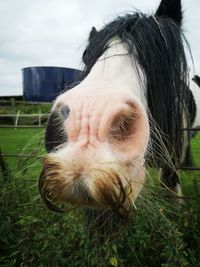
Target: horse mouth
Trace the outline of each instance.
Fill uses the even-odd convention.
[[[106,164],[98,168],[92,168],[86,175],[80,166],[77,165],[77,162],[62,163],[54,157],[47,155],[43,161],[43,167],[38,184],[39,191],[46,206],[51,210],[60,212],[63,210],[59,208],[61,203],[67,203],[77,207],[89,207],[94,209],[107,210],[111,210],[122,217],[128,216],[131,211],[132,204],[143,187],[144,177],[138,177],[142,175],[140,173],[135,181],[131,177],[132,174],[129,167],[117,164]]]

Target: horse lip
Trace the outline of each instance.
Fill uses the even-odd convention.
[[[84,182],[82,177],[78,182],[73,185],[73,196],[74,194],[75,198],[79,198],[84,202],[89,203],[94,201],[89,190],[89,189],[85,183]]]

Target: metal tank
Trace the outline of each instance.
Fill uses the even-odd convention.
[[[60,67],[28,67],[22,69],[23,81],[23,97],[26,101],[41,102],[50,102],[54,100],[66,87],[71,85],[76,82],[78,82],[82,71],[76,69]]]

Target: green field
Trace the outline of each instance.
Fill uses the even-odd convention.
[[[199,166],[200,168],[200,134],[197,135],[193,138],[191,143],[191,147],[193,158],[195,165]]]
[[[143,196],[139,201],[131,219],[130,227],[125,232],[123,236],[111,242],[107,240],[104,244],[95,243],[88,239],[83,221],[83,215],[80,209],[61,214],[57,214],[47,210],[40,198],[37,187],[38,176],[41,168],[41,160],[37,158],[9,157],[5,156],[4,159],[8,167],[8,175],[0,176],[0,266],[9,267],[13,266],[62,267],[108,266],[131,267],[174,267],[181,266],[196,267],[200,266],[200,189],[200,172],[180,172],[185,196],[185,200],[181,204],[163,197],[162,190],[159,186],[158,179],[155,185],[155,177],[148,179],[144,191]],[[0,129],[0,144],[2,153],[17,153],[38,156],[44,155],[43,141],[44,129]],[[192,140],[192,150],[196,165],[200,166],[200,134]]]
[[[27,152],[27,153],[39,147],[40,145],[40,149],[42,148],[41,143],[43,139],[44,135],[44,129],[19,129],[21,128],[15,129],[11,129],[4,128],[0,129],[0,134],[1,148],[4,153],[19,153],[23,151],[24,153]]]
[[[44,155],[45,152],[43,147],[44,133],[44,129],[23,129],[17,128],[19,129],[0,129],[0,142],[1,152],[4,154],[11,154],[14,156],[4,156],[4,160],[5,160],[8,167],[10,173],[15,173],[22,169],[28,171],[29,176],[34,176],[38,177],[39,173],[39,169],[41,168],[41,160],[37,157]],[[26,155],[31,155],[32,157],[27,158]],[[15,156],[12,154],[19,154],[19,156]]]

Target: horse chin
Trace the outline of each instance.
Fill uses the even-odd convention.
[[[87,207],[104,210],[109,209],[121,216],[128,215],[131,211],[135,201],[144,184],[145,178],[145,172],[143,166],[143,161],[134,161],[134,164],[119,161],[115,159],[104,161],[96,160],[92,164],[85,159],[81,164],[79,158],[73,158],[66,160],[68,157],[61,155],[57,152],[48,154],[43,161],[43,167],[38,184],[40,193],[45,203],[50,203],[56,206],[61,203],[68,203],[77,206]]]

